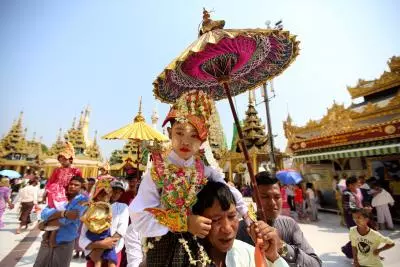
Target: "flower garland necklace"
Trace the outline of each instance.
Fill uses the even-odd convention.
[[[204,166],[199,158],[195,158],[194,167],[180,167],[171,163],[169,159],[162,159],[160,155],[153,155],[154,167],[152,170],[152,177],[158,188],[162,189],[162,192],[160,201],[166,209],[171,209],[188,214],[188,213],[197,200],[197,194],[208,181],[204,174]]]
[[[200,259],[196,260],[194,259],[191,251],[188,245],[188,241],[183,238],[183,237],[178,240],[179,242],[180,243],[181,243],[189,257],[189,261],[191,265],[197,265],[198,262],[199,264],[200,262],[201,266],[206,266],[211,263],[211,259],[208,256],[203,246],[197,242],[197,240],[196,236],[193,236],[193,238],[199,249],[199,253]]]

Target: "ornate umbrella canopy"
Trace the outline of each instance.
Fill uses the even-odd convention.
[[[156,130],[145,122],[145,118],[142,116],[141,107],[141,100],[139,110],[139,111],[133,122],[119,129],[107,134],[102,137],[104,139],[114,139],[127,140],[132,139],[140,141],[157,141],[161,142],[170,140],[166,136]]]
[[[298,40],[287,31],[275,29],[222,29],[224,22],[216,25],[217,21],[207,20],[203,15],[203,26],[200,32],[201,36],[166,67],[153,83],[154,87],[154,95],[163,102],[171,103],[183,93],[195,89],[204,91],[217,100],[227,97],[221,81],[228,78],[231,95],[235,95],[260,86],[268,80],[278,75],[290,65],[299,53]]]
[[[245,145],[244,139],[239,120],[231,97],[264,84],[268,80],[278,75],[290,65],[298,54],[299,50],[296,38],[288,32],[280,29],[254,29],[224,30],[225,21],[212,21],[207,11],[203,9],[203,20],[198,39],[193,43],[180,55],[169,64],[153,83],[154,87],[154,95],[163,102],[172,103],[185,92],[195,90],[202,90],[216,100],[227,98],[229,102],[236,125],[254,190],[257,207],[260,207],[261,218],[266,218],[264,212],[249,154]]]

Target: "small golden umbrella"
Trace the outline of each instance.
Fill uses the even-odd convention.
[[[154,141],[161,142],[170,140],[166,136],[159,132],[151,126],[146,123],[144,118],[142,114],[142,101],[140,98],[139,110],[138,114],[134,118],[133,122],[119,129],[107,134],[102,137],[103,139],[114,140],[134,140],[139,143],[142,141]],[[137,154],[137,175],[139,179],[139,153],[140,147],[138,144]]]

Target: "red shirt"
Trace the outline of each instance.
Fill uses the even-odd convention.
[[[295,203],[302,203],[303,201],[303,193],[302,189],[298,188],[296,188],[294,193],[295,193],[294,199]]]
[[[123,203],[124,203],[129,206],[131,202],[135,197],[136,196],[136,192],[131,191],[127,191],[123,193],[118,201],[118,202]]]

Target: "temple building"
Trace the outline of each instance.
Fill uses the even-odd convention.
[[[332,179],[334,175],[342,176],[361,175],[368,177],[375,176],[379,178],[384,186],[396,196],[400,197],[399,179],[400,175],[400,57],[392,57],[388,62],[389,71],[385,71],[379,78],[368,81],[360,79],[356,86],[347,88],[352,99],[357,101],[348,107],[334,102],[322,119],[318,120],[311,120],[304,126],[296,126],[289,115],[283,124],[285,135],[288,140],[287,150],[293,155],[294,164],[305,174],[318,174],[320,178],[317,182],[319,188],[323,193],[325,206],[333,205],[334,200],[332,186]],[[396,206],[398,211],[400,206]]]
[[[81,170],[83,178],[93,177],[97,177],[98,173],[98,168],[102,162],[101,153],[97,141],[97,132],[96,132],[93,140],[89,140],[89,130],[90,110],[87,106],[82,112],[78,122],[74,119],[71,127],[64,136],[65,141],[71,142],[75,150],[75,157],[73,165]],[[43,159],[44,163],[43,168],[47,177],[51,175],[52,171],[60,165],[56,157],[63,146],[62,131],[60,128],[56,142],[52,145],[47,154]]]
[[[249,101],[245,119],[242,124],[242,129],[246,146],[249,152],[250,157],[253,163],[253,169],[256,174],[259,170],[259,168],[264,170],[267,164],[270,160],[270,150],[268,142],[268,136],[265,132],[265,126],[262,122],[255,107],[255,100],[252,92],[249,92]],[[233,133],[231,149],[219,160],[220,166],[224,166],[224,172],[226,172],[229,180],[232,181],[240,186],[243,184],[250,183],[250,177],[247,173],[246,175],[247,169],[242,151],[239,144],[239,139],[236,128],[234,125],[234,133]],[[277,168],[279,169],[283,168],[282,161],[286,156],[284,153],[279,152],[279,150],[275,148],[275,155]]]
[[[22,111],[17,121],[13,123],[10,130],[0,141],[0,169],[10,169],[15,170],[22,175],[29,169],[37,171],[43,171],[45,177],[49,177],[54,169],[60,165],[56,157],[64,147],[64,139],[70,141],[74,147],[76,156],[73,163],[77,168],[81,169],[83,177],[97,177],[98,167],[101,163],[101,154],[97,142],[96,133],[93,141],[88,138],[90,110],[87,107],[82,113],[77,125],[75,125],[75,118],[72,125],[63,138],[61,128],[55,143],[48,149],[42,142],[41,138],[36,142],[36,132],[31,140],[27,140],[26,135],[27,129],[23,127],[23,114]]]
[[[16,172],[24,173],[28,168],[38,169],[42,163],[42,158],[44,154],[47,149],[47,147],[42,144],[40,140],[36,142],[36,133],[34,133],[32,140],[27,140],[26,135],[27,129],[23,127],[23,112],[21,112],[17,121],[14,121],[9,132],[0,140],[0,169],[10,169],[18,171]]]

